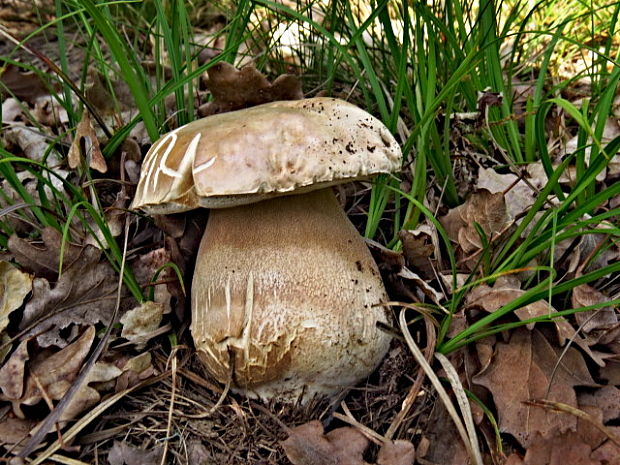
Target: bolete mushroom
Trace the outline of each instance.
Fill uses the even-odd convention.
[[[400,169],[401,155],[397,142],[380,121],[350,103],[331,98],[315,98],[303,100],[275,102],[200,119],[170,132],[154,144],[146,156],[133,206],[154,214],[168,214],[203,206],[212,209],[198,253],[192,287],[192,335],[199,355],[214,378],[252,396],[285,400],[308,399],[316,394],[329,396],[371,374],[388,349],[389,337],[377,328],[377,322],[386,322],[385,309],[379,305],[387,299],[378,270],[364,242],[339,205],[330,186]]]

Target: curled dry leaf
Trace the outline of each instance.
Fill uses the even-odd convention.
[[[161,303],[151,301],[147,301],[137,307],[128,311],[121,317],[120,321],[123,325],[121,336],[136,344],[137,349],[143,349],[145,344],[153,335],[154,331],[158,329],[162,320],[164,308]]]
[[[100,261],[101,251],[91,246],[83,248],[78,258],[64,272],[53,287],[45,278],[34,278],[33,283],[33,296],[25,308],[23,317],[19,328],[26,331],[25,337],[35,336],[38,342],[43,348],[53,345],[64,347],[67,343],[64,337],[60,335],[61,330],[72,325],[90,325],[102,321],[109,324],[116,302],[118,282],[115,272],[107,261]]]
[[[81,120],[78,124],[73,142],[70,147],[67,159],[70,168],[74,169],[78,167],[82,158],[82,147],[86,158],[86,165],[91,168],[101,173],[107,172],[107,165],[104,157],[101,151],[98,138],[88,111],[84,111]]]
[[[203,116],[232,111],[274,101],[285,100],[297,100],[303,98],[301,83],[295,75],[281,75],[272,83],[252,65],[244,66],[240,70],[225,62],[220,62],[208,69],[209,78],[207,85],[213,96],[213,101],[201,106],[199,113]]]
[[[5,330],[9,322],[9,314],[21,306],[25,298],[32,289],[32,276],[22,272],[6,261],[0,261],[0,334]]]
[[[36,100],[33,114],[37,122],[45,126],[56,128],[66,126],[69,122],[69,117],[66,110],[55,98],[50,95],[40,97]]]
[[[433,260],[432,258],[439,249],[438,243],[436,239],[437,233],[431,226],[424,224],[415,230],[404,230],[400,231],[399,236],[402,242],[404,258],[407,266],[411,269],[418,272],[426,279],[434,279]]]
[[[486,387],[492,393],[499,415],[500,431],[512,434],[522,446],[527,448],[535,442],[539,436],[547,438],[576,429],[577,419],[573,416],[563,413],[550,412],[545,409],[525,405],[524,402],[534,399],[545,399],[577,407],[577,400],[574,386],[596,386],[580,353],[575,349],[569,348],[560,360],[560,350],[554,347],[536,330],[531,332],[522,327],[513,332],[509,343],[497,343],[493,361],[482,371],[473,377],[473,382]]]
[[[2,102],[1,109],[1,122],[4,124],[11,123],[15,122],[23,116],[23,109],[22,105],[17,99],[10,97],[12,98],[7,98]]]

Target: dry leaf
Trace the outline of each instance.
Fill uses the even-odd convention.
[[[620,418],[620,389],[614,386],[604,386],[592,392],[583,392],[578,395],[578,402],[581,409],[584,406],[596,406],[602,410],[602,421],[606,422]]]
[[[519,328],[513,332],[509,343],[497,343],[493,361],[482,371],[473,377],[473,382],[486,387],[492,393],[499,415],[500,431],[512,434],[524,447],[528,447],[537,440],[537,435],[548,438],[559,433],[576,430],[577,419],[569,414],[550,412],[544,409],[522,404],[532,399],[546,399],[577,407],[576,395],[573,386],[596,386],[580,353],[575,349],[569,348],[559,362],[559,350],[551,346],[541,333],[535,330],[531,332],[524,328]]]
[[[377,465],[413,465],[415,458],[415,448],[411,442],[403,440],[397,440],[392,442],[386,443],[382,446],[378,453],[377,460]]]
[[[42,79],[39,75],[32,71],[26,71],[20,67],[10,63],[0,68],[0,81],[3,85],[0,89],[6,86],[10,93],[19,99],[32,104],[40,96],[49,94],[50,92],[46,81]],[[5,92],[0,92],[0,95],[5,96]]]
[[[149,450],[136,447],[130,445],[125,442],[115,441],[108,454],[108,463],[111,465],[159,465],[161,460],[163,450],[161,446],[157,446]]]
[[[153,332],[158,329],[162,320],[164,307],[161,303],[151,301],[147,301],[137,307],[128,311],[121,317],[120,321],[123,325],[121,336],[136,344],[136,348],[139,350],[144,348],[146,342],[153,336]]]
[[[282,446],[289,460],[295,465],[367,465],[362,456],[368,444],[368,440],[358,431],[351,427],[338,428],[324,435],[322,423],[315,420],[293,428],[290,432],[289,438],[282,442]]]
[[[81,120],[78,124],[74,139],[69,150],[67,159],[70,168],[74,169],[79,166],[82,156],[82,146],[86,157],[86,165],[91,168],[101,173],[107,172],[107,164],[99,146],[99,141],[88,111],[84,111]]]
[[[35,426],[36,422],[32,420],[18,418],[9,416],[5,416],[0,423],[0,446],[5,445],[11,445],[19,444],[25,441],[33,427]]]
[[[95,326],[89,326],[85,332],[74,342],[68,345],[63,349],[51,355],[44,352],[37,355],[35,359],[31,361],[23,395],[17,399],[10,399],[13,405],[13,411],[19,418],[24,418],[21,408],[22,405],[35,405],[43,399],[42,389],[50,400],[58,400],[62,398],[76,377],[89,351],[95,336]]]
[[[488,241],[494,239],[508,224],[508,217],[504,195],[500,193],[493,194],[483,188],[471,195],[464,204],[452,209],[444,216],[439,219],[451,240],[459,245],[459,260],[466,260],[465,265],[471,269],[477,261],[478,257],[468,258],[472,254],[482,249],[483,244],[475,225],[477,223],[483,230]]]
[[[0,261],[0,334],[8,327],[10,313],[20,307],[26,297],[32,289],[32,276],[22,272],[6,261]]]
[[[432,230],[430,226],[426,225],[421,225],[417,230],[404,230],[400,231],[399,236],[402,242],[404,258],[407,266],[412,270],[416,270],[420,273],[427,279],[434,279],[435,277],[432,258],[436,250],[438,250],[437,244],[434,239],[436,235],[436,231]]]
[[[25,308],[20,328],[27,331],[24,337],[36,336],[37,341],[43,347],[54,346],[63,347],[68,343],[59,331],[71,325],[91,325],[101,321],[109,323],[116,304],[118,280],[114,271],[108,262],[100,261],[101,251],[88,245],[71,266],[66,269],[53,288],[45,278],[35,278],[33,282],[33,296]]]
[[[591,459],[590,456],[592,451],[590,446],[581,440],[578,434],[573,432],[566,432],[561,435],[555,436],[546,440],[540,440],[529,447],[524,458],[523,465],[565,465],[569,464],[582,465],[603,465],[600,461]]]
[[[466,449],[455,426],[453,421],[442,402],[434,402],[427,426],[425,429],[422,443],[429,445],[426,451],[419,447],[417,457],[424,458],[428,463],[446,465],[461,465],[469,463],[469,457]]]
[[[533,178],[529,179],[529,183],[513,174],[500,174],[491,168],[480,168],[478,178],[476,185],[477,189],[485,189],[493,194],[504,193],[508,218],[512,220],[525,211],[535,202],[537,195],[537,191],[532,188],[541,189],[546,185],[547,181],[546,177],[537,179]]]
[[[493,287],[483,284],[475,287],[468,294],[465,301],[467,305],[479,307],[491,313],[523,295],[526,291],[520,289],[520,281],[515,276],[507,275],[498,278]],[[564,317],[557,317],[552,320],[557,330],[559,344],[564,344],[567,340],[571,340],[581,348],[601,367],[605,364],[604,360],[590,349],[588,341],[576,334],[576,331]],[[522,321],[539,316],[551,315],[558,312],[546,301],[540,300],[527,305],[515,311],[515,315]],[[530,322],[526,328],[533,329],[535,324]]]
[[[45,126],[56,128],[63,127],[69,123],[69,118],[66,110],[58,101],[58,100],[50,95],[40,97],[36,100],[33,114],[37,122]]]
[[[599,329],[609,329],[618,323],[618,318],[615,311],[612,307],[605,307],[595,310],[591,310],[584,312],[580,312],[575,314],[577,322],[582,330],[587,333]],[[571,301],[573,308],[585,307],[609,301],[608,297],[588,284],[584,284],[574,287],[572,291]]]
[[[27,346],[27,340],[23,340],[19,345],[12,355],[0,369],[0,400],[15,400],[22,396],[24,388],[24,384],[25,364],[29,357]]]
[[[15,122],[22,118],[23,114],[23,105],[17,99],[13,98],[7,98],[2,102],[1,111],[1,122],[5,124]]]
[[[237,69],[233,66],[225,62],[220,62],[207,70],[209,78],[207,85],[213,96],[213,101],[201,106],[199,110],[200,115],[204,116],[236,110],[274,101],[283,100],[295,100],[303,98],[301,83],[295,75],[281,75],[271,84],[264,75],[251,65]]]
[[[40,278],[45,278],[49,280],[56,280],[58,274],[60,262],[60,249],[62,236],[55,228],[47,227],[42,230],[41,235],[45,246],[38,246],[15,235],[10,236],[8,243],[8,248],[16,261],[23,268],[33,273]],[[72,266],[75,261],[79,258],[83,250],[83,246],[78,246],[67,241],[65,244],[63,267],[66,269]]]

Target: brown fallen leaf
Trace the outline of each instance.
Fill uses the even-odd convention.
[[[485,189],[481,189],[470,196],[464,204],[452,209],[444,216],[438,219],[444,227],[450,239],[459,245],[459,260],[465,260],[465,265],[471,269],[477,261],[478,257],[469,256],[482,249],[483,244],[475,225],[476,223],[481,227],[489,241],[495,238],[507,226],[509,218],[507,214],[505,197],[502,192],[494,194]]]
[[[281,443],[286,455],[294,465],[369,465],[361,458],[369,442],[364,435],[354,428],[350,427],[338,428],[324,434],[323,427],[319,421],[315,420],[296,427],[291,430],[288,438]]]
[[[79,166],[82,158],[82,147],[86,158],[86,166],[104,174],[107,170],[107,165],[104,157],[99,145],[99,141],[88,111],[84,111],[81,120],[78,124],[73,142],[70,147],[67,159],[70,168],[74,169]]]
[[[61,334],[61,330],[72,325],[92,325],[102,321],[108,324],[115,307],[118,282],[115,272],[107,261],[101,261],[101,251],[91,246],[86,246],[76,261],[66,269],[53,287],[45,278],[34,278],[33,283],[33,294],[30,302],[26,305],[19,329],[26,330],[24,337],[34,336],[41,347],[53,346],[64,347],[67,343],[65,338]]]
[[[552,346],[537,329],[531,332],[524,328],[514,329],[509,343],[497,343],[493,360],[485,369],[473,377],[473,382],[486,387],[491,393],[498,410],[500,430],[511,434],[526,448],[534,443],[539,435],[543,438],[548,438],[557,434],[576,430],[577,419],[565,413],[555,413],[539,408],[524,405],[523,402],[533,399],[546,399],[577,407],[577,400],[574,386],[596,386],[580,353],[575,349],[569,348],[559,361],[559,349]]]
[[[608,329],[614,326],[618,323],[618,318],[616,313],[612,307],[604,307],[596,310],[592,310],[576,313],[575,317],[582,330],[587,333],[600,329]],[[609,301],[609,297],[587,284],[582,284],[572,289],[571,301],[573,308],[584,307]]]
[[[15,235],[10,236],[8,243],[8,248],[15,260],[24,269],[31,272],[40,278],[44,278],[50,280],[56,280],[58,276],[60,261],[60,250],[62,237],[61,233],[51,227],[47,227],[42,230],[41,235],[43,241],[43,245],[36,245]],[[80,256],[84,247],[66,241],[65,246],[63,266],[65,269],[71,266]]]
[[[578,401],[580,408],[584,406],[595,406],[601,409],[603,413],[602,420],[604,422],[615,420],[620,418],[620,390],[615,386],[604,386],[591,392],[583,392],[578,395]]]
[[[396,440],[384,444],[378,452],[377,461],[377,465],[413,465],[415,458],[415,448],[411,442],[404,440]]]
[[[95,336],[95,326],[89,326],[85,332],[78,339],[61,350],[51,355],[45,352],[40,353],[29,363],[29,373],[26,380],[23,394],[18,398],[7,398],[12,403],[14,413],[20,418],[25,418],[21,409],[21,405],[35,405],[46,397],[52,400],[59,400],[69,388],[76,377],[89,351]]]
[[[21,306],[25,298],[30,292],[32,288],[32,276],[22,272],[6,261],[0,261],[0,334],[5,330],[9,322],[9,315]]]
[[[478,173],[478,179],[476,185],[477,189],[485,189],[493,194],[504,193],[506,201],[506,208],[509,219],[514,219],[520,214],[528,209],[535,201],[538,193],[536,189],[540,190],[547,184],[547,178],[534,178],[530,175],[527,183],[524,179],[520,179],[514,174],[500,174],[491,168],[481,168]]]
[[[220,62],[207,70],[209,78],[207,85],[213,96],[213,101],[200,107],[199,112],[200,116],[206,116],[240,109],[274,101],[285,100],[295,100],[303,98],[301,83],[295,75],[282,75],[275,79],[273,83],[269,83],[266,77],[252,65],[245,66],[239,69],[225,62]]]
[[[435,279],[433,264],[435,251],[439,249],[434,239],[436,232],[429,226],[424,224],[415,230],[404,230],[400,231],[399,236],[402,242],[404,258],[407,266],[414,271],[418,271],[426,279]]]
[[[448,413],[442,402],[435,402],[431,412],[421,445],[424,444],[417,452],[417,457],[422,458],[428,463],[446,465],[462,465],[470,462],[467,450],[461,440],[453,420]]]
[[[123,325],[121,336],[136,344],[136,348],[139,350],[143,349],[149,338],[153,336],[154,331],[158,329],[162,320],[164,308],[161,303],[151,301],[147,301],[137,307],[128,311],[121,317],[120,321]]]
[[[128,443],[115,440],[112,447],[109,452],[107,457],[109,465],[159,465],[163,452],[162,446],[157,446],[150,449],[144,449],[129,445]]]
[[[492,287],[482,284],[472,289],[468,294],[465,301],[468,306],[479,307],[491,313],[523,295],[526,291],[520,289],[520,280],[513,275],[506,275],[498,278]],[[552,321],[556,327],[558,336],[558,342],[562,345],[569,339],[582,348],[600,367],[605,364],[604,360],[590,349],[588,341],[576,334],[576,330],[572,326],[564,317],[555,317]],[[540,300],[527,305],[515,311],[515,315],[522,321],[539,316],[551,315],[558,312],[546,300]],[[526,328],[533,329],[536,323],[529,323]]]
[[[39,75],[32,71],[27,71],[16,65],[12,64],[7,64],[0,69],[0,81],[3,85],[0,88],[6,87],[10,93],[19,99],[27,102],[33,104],[38,97],[49,94],[50,90],[48,86],[50,81],[43,80]],[[3,98],[6,96],[4,90],[0,94]]]
[[[603,465],[600,461],[589,458],[592,452],[591,447],[582,440],[576,432],[566,432],[546,440],[540,439],[530,446],[525,455],[523,462],[524,465],[565,465],[569,464],[590,465]]]
[[[21,397],[24,389],[25,373],[25,365],[29,357],[27,346],[27,340],[21,342],[11,356],[0,369],[0,400],[4,400],[17,399]]]
[[[0,446],[5,445],[11,446],[25,442],[28,437],[29,433],[35,425],[35,421],[28,419],[22,419],[6,415],[0,422]]]

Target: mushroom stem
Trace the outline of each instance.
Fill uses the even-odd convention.
[[[387,299],[377,267],[364,242],[341,208],[332,190],[328,188],[304,194],[277,198],[250,205],[212,210],[198,253],[192,292],[192,332],[198,352],[212,374],[221,382],[231,381],[234,388],[259,397],[294,400],[302,394],[306,400],[315,394],[332,394],[359,381],[373,370],[387,351],[390,339],[375,326],[377,321],[386,321],[385,309],[377,305]]]

